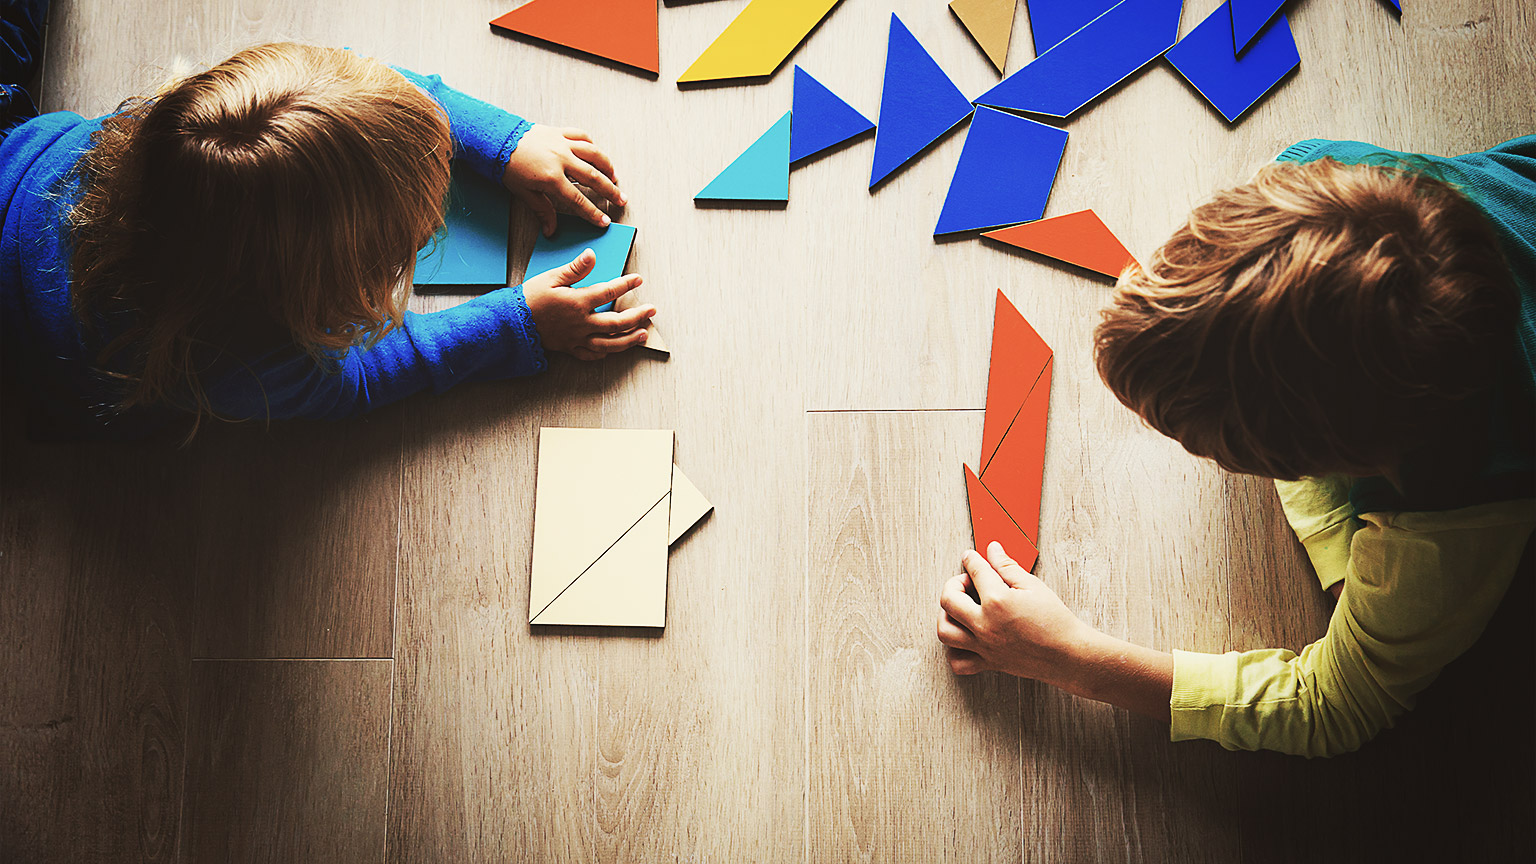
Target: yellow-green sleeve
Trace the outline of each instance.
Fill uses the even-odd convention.
[[[1171,740],[1212,739],[1229,749],[1267,749],[1308,756],[1326,756],[1354,750],[1413,706],[1415,695],[1431,683],[1442,668],[1477,640],[1506,590],[1536,521],[1536,501],[1525,499],[1438,513],[1366,514],[1353,538],[1343,593],[1324,637],[1297,654],[1279,648],[1214,655],[1175,651]]]
[[[1362,524],[1349,501],[1349,480],[1340,475],[1291,481],[1276,480],[1275,485],[1287,520],[1302,544],[1323,588],[1327,589],[1344,580],[1349,560],[1351,539]]]

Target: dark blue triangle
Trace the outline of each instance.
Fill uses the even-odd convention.
[[[790,162],[796,162],[876,128],[874,124],[796,64],[794,74],[790,152]]]
[[[972,122],[934,233],[939,235],[1037,220],[1043,216],[1069,133],[1064,130],[998,110],[980,107]]]
[[[1035,52],[1037,56],[1048,50],[1117,3],[1119,0],[1028,0],[1027,4]]]
[[[875,186],[968,116],[973,110],[972,105],[893,12],[891,19],[887,59],[883,81],[880,113],[870,185]]]

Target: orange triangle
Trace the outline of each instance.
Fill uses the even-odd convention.
[[[658,13],[656,0],[532,0],[489,22],[492,27],[519,33],[655,73],[659,73]]]
[[[983,236],[1063,261],[1116,278],[1135,259],[1091,208],[1073,213],[986,232]]]
[[[1036,384],[1006,432],[991,461],[984,467],[981,478],[989,490],[1025,535],[1038,545],[1046,434],[1053,361],[1048,360]]]
[[[1052,354],[1051,349],[999,289],[996,301],[993,336],[983,430],[982,455],[979,463],[983,473],[1013,420]]]
[[[1038,558],[1038,549],[1024,534],[969,466],[964,466],[973,530],[974,548],[984,555],[989,544],[994,541],[1001,543],[1005,551],[1025,569],[1032,571]]]

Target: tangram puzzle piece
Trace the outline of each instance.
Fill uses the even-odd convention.
[[[445,218],[446,229],[442,238],[426,245],[419,251],[413,278],[415,286],[432,291],[446,291],[453,288],[490,288],[507,285],[508,242],[510,219],[510,195],[504,187],[477,174],[461,161],[454,159]]]
[[[490,22],[491,27],[522,34],[654,73],[659,73],[658,9],[655,0],[531,0]]]
[[[540,433],[529,615],[530,623],[664,627],[668,547],[713,508],[671,460],[673,437],[671,431],[543,428]],[[609,458],[621,453],[626,470],[614,475]]]
[[[623,275],[636,235],[636,228],[611,222],[607,228],[594,225],[579,217],[567,214],[559,214],[555,236],[549,237],[540,234],[535,243],[525,274],[525,279],[568,264],[587,248],[592,249],[597,260],[591,272],[572,287],[584,288],[610,281]],[[609,311],[615,304],[608,303],[593,311]]]
[[[1401,7],[1400,0],[1389,0],[1389,1],[1397,11],[1400,15],[1401,11]]]
[[[973,106],[893,12],[891,19],[870,188],[877,184],[971,114]]]
[[[1053,361],[1051,350],[1000,291],[997,298],[980,472],[966,471],[976,548],[983,551],[990,540],[998,540],[1020,564],[1032,570],[1037,556],[1046,431]]]
[[[1279,14],[1265,26],[1239,57],[1236,53],[1229,24],[1229,4],[1224,3],[1167,52],[1167,60],[1230,122],[1234,122],[1300,64],[1300,56],[1286,17]]]
[[[1119,0],[1027,0],[1027,4],[1036,56],[1045,52],[1116,4]]]
[[[874,124],[797,65],[794,71],[792,114],[789,161],[796,162],[874,129]]]
[[[1226,16],[1231,34],[1238,54],[1245,52],[1267,23],[1271,21],[1288,0],[1229,0],[1224,6],[1230,6],[1230,14]]]
[[[651,323],[646,327],[647,333],[647,341],[640,347],[664,356],[670,356],[669,347],[655,324]],[[614,304],[615,311],[623,312],[639,304],[635,291],[630,291],[620,297]]]
[[[1039,219],[1044,212],[1068,136],[1065,130],[982,106],[973,118],[934,233],[938,235]]]
[[[1003,72],[1011,39],[1016,0],[951,0],[949,8],[981,48],[991,63],[999,73]]]
[[[695,196],[695,200],[749,200],[788,201],[791,124],[792,112],[786,112],[770,129],[763,134]]]
[[[1091,208],[1068,214],[988,232],[983,236],[1116,278],[1135,259]]]
[[[1070,35],[976,99],[975,104],[1066,118],[1172,47],[1177,40],[1182,0],[1124,0]]]
[[[771,75],[789,54],[832,9],[839,0],[752,0],[732,22],[678,79],[679,83]]]

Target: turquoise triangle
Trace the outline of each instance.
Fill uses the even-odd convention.
[[[718,175],[696,196],[694,200],[752,200],[787,201],[789,181],[789,148],[791,124],[791,112],[786,112],[779,120]]]

